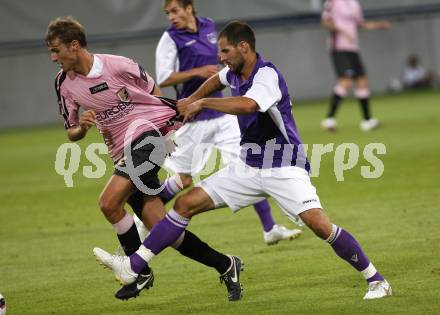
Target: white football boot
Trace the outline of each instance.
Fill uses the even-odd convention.
[[[264,240],[268,245],[272,245],[276,244],[281,240],[292,240],[299,237],[302,233],[302,230],[298,229],[293,229],[291,230],[281,225],[274,225],[272,229],[268,232],[264,232]]]
[[[99,248],[94,248],[93,252],[97,260],[103,265],[108,268],[112,270],[116,278],[121,284],[125,285],[133,283],[136,279],[138,275],[131,268],[129,256],[112,255],[104,250]]]
[[[327,118],[321,121],[321,127],[326,130],[334,132],[337,128],[337,123],[335,118]]]
[[[375,118],[372,118],[368,120],[362,120],[360,124],[360,129],[365,132],[370,131],[379,127],[380,125],[379,120]]]
[[[385,280],[381,281],[374,281],[370,283],[369,282],[368,290],[364,297],[362,298],[365,300],[377,299],[392,295],[392,289],[389,283]]]

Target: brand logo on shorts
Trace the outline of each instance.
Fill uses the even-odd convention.
[[[117,93],[117,95],[122,102],[128,102],[130,100],[130,96],[126,88],[124,87],[120,89]]]
[[[104,83],[102,83],[98,85],[91,87],[89,89],[91,93],[91,94],[95,94],[109,89],[108,85],[105,81]]]
[[[126,158],[125,156],[119,160],[116,164],[118,165],[116,166],[120,166],[122,167],[126,165]]]
[[[306,200],[301,203],[306,204],[313,202],[317,202],[317,200],[315,199],[309,199],[311,200]]]
[[[357,254],[354,254],[351,258],[350,260],[354,262],[358,262],[358,258]]]

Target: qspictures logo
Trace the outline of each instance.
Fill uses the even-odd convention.
[[[297,152],[304,152],[298,158],[297,165],[303,165],[304,156],[308,156],[311,177],[319,177],[321,168],[322,159],[324,155],[333,160],[333,171],[336,181],[344,181],[347,172],[352,172],[356,166],[360,166],[360,176],[368,180],[380,178],[386,169],[381,157],[388,152],[384,143],[370,143],[362,147],[354,143],[344,143],[337,145],[333,143],[327,144],[302,144],[297,148]],[[151,124],[154,130],[155,126],[149,121],[138,119],[131,124],[126,133],[124,141],[126,145],[124,149],[124,170],[139,190],[147,194],[156,194],[161,191],[162,187],[158,190],[147,186],[141,181],[141,176],[157,166],[162,166],[165,154],[170,154],[172,150],[168,144],[173,142],[171,136],[148,136],[132,148],[132,136],[137,128],[146,124]],[[73,175],[78,172],[81,158],[84,154],[87,165],[82,167],[82,175],[87,178],[101,178],[107,173],[106,164],[101,157],[109,151],[104,143],[93,143],[87,146],[84,153],[76,143],[64,143],[58,148],[55,159],[55,171],[62,176],[67,187],[74,187]],[[193,148],[193,158],[199,158],[209,150],[214,155],[207,162],[202,171],[192,177],[196,184],[203,177],[212,173],[218,168],[217,159],[218,151],[209,149],[213,144],[202,143]],[[153,148],[148,159],[140,165],[135,166],[133,162],[132,153],[145,145],[149,145]],[[275,154],[270,150],[264,150],[264,164],[272,165],[271,161]],[[245,170],[236,167],[237,174],[231,174],[240,178],[246,177]],[[284,152],[283,160],[292,159],[292,149]],[[271,168],[269,167],[264,171],[264,176],[271,176]],[[167,177],[173,176],[171,172],[165,169]],[[271,147],[271,143],[267,143],[266,147]],[[235,158],[240,158],[238,153],[231,161]],[[254,144],[256,148],[261,146]],[[251,148],[253,144],[248,144]],[[242,156],[242,160],[247,158]]]

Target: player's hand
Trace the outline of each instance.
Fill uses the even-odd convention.
[[[96,124],[96,116],[94,111],[92,110],[87,110],[83,112],[82,112],[79,119],[79,124],[80,126],[83,130],[87,130]]]
[[[378,22],[379,29],[385,30],[389,30],[391,28],[391,24],[387,21],[382,21]]]
[[[186,105],[185,109],[184,118],[183,123],[184,121],[184,123],[193,119],[203,108],[202,103],[203,105],[203,99],[201,99]]]
[[[340,31],[345,38],[351,43],[355,43],[356,42],[354,37],[349,33],[344,31]]]
[[[182,116],[186,115],[185,114],[187,105],[191,103],[192,102],[188,99],[190,98],[185,98],[178,100],[176,105],[179,113]]]
[[[203,78],[207,79],[216,74],[219,72],[219,68],[218,65],[208,65],[204,66],[197,68],[197,76]]]

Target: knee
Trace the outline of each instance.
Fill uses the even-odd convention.
[[[346,96],[348,92],[351,88],[353,83],[351,78],[345,77],[339,79],[335,87],[334,86],[334,90],[336,93],[340,93],[343,95],[341,96]]]
[[[301,218],[304,222],[316,235],[322,239],[328,239],[332,231],[332,225],[328,217],[324,213],[321,209],[313,209],[308,211],[307,211],[301,215],[300,214]]]
[[[177,198],[174,205],[174,210],[180,215],[187,218],[192,216],[191,213],[191,209],[192,209],[194,205],[191,199],[186,196],[188,195],[182,195]]]
[[[102,212],[107,216],[117,211],[118,207],[118,204],[113,199],[108,197],[104,195],[102,195],[99,197],[98,204]]]
[[[360,99],[364,99],[369,97],[370,96],[370,92],[368,88],[362,87],[357,87],[355,91],[355,94],[356,98]]]
[[[183,189],[187,188],[192,185],[193,181],[192,180],[192,176],[190,175],[184,174],[180,174],[180,178],[182,183]]]
[[[328,239],[331,233],[331,228],[329,231],[329,227],[325,224],[322,222],[313,222],[311,226],[310,227],[315,234],[315,235],[324,240]]]

